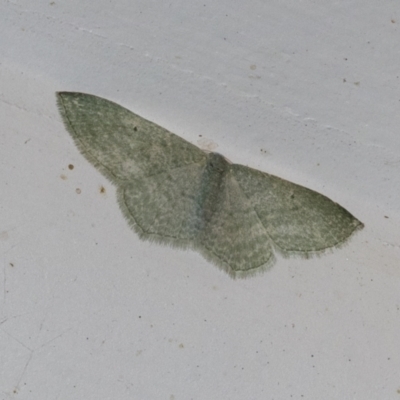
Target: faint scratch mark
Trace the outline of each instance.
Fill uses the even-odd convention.
[[[17,384],[16,384],[14,389],[14,393],[16,393],[18,392],[21,381],[32,359],[33,355],[33,351],[31,351],[27,361],[24,367],[19,379],[18,378]]]
[[[28,350],[29,354],[28,358],[26,362],[14,388],[13,393],[18,393],[20,386],[22,380],[27,371],[29,364],[30,364],[34,354],[36,351],[48,345],[62,336],[67,332],[73,328],[69,328],[65,330],[58,335],[39,346],[33,349],[28,346],[16,337],[0,327],[0,330],[10,337],[23,347]],[[10,318],[5,318],[0,324],[1,325],[6,322]],[[43,319],[41,326],[42,327],[44,321]],[[16,316],[12,317],[15,318]]]

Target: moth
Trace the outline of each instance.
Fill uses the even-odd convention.
[[[70,92],[57,92],[58,107],[66,127],[81,153],[107,178],[116,186],[119,205],[130,226],[142,239],[185,249],[189,248],[199,251],[204,257],[235,277],[245,277],[273,266],[276,252],[286,256],[310,257],[344,244],[353,233],[363,228],[363,224],[345,209],[325,196],[314,191],[272,175],[241,165],[231,163],[218,153],[207,153],[180,137],[113,102],[90,94]]]

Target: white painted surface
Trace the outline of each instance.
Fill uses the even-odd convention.
[[[157,399],[326,399],[400,399],[400,134],[399,53],[400,17],[398,2],[365,0],[326,2],[300,1],[238,1],[198,2],[176,1],[0,1],[0,172],[0,399]],[[269,273],[246,280],[233,280],[193,252],[186,252],[141,242],[128,227],[119,210],[113,187],[81,156],[63,126],[55,104],[55,90],[83,91],[108,98],[206,148],[211,146],[231,160],[263,170],[319,191],[336,200],[367,225],[345,248],[313,260],[281,259]]]

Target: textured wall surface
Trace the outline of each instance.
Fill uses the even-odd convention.
[[[400,133],[399,54],[400,16],[397,2],[365,0],[327,2],[301,1],[156,1],[128,0],[14,1],[0,0],[0,393],[0,399],[46,400],[217,399],[400,399],[400,336]],[[117,206],[115,188],[81,156],[63,125],[55,101],[55,91],[80,91],[111,99],[206,150],[218,151],[232,161],[262,170],[323,193],[353,213],[366,225],[344,248],[314,259],[282,258],[269,272],[244,280],[234,280],[192,251],[181,251],[140,241],[127,225]]]

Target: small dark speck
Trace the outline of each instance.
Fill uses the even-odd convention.
[[[132,129],[135,131],[137,131],[137,127],[136,126]]]
[[[199,137],[202,137],[202,135],[199,135]]]
[[[13,267],[14,267],[14,264],[13,263],[9,263],[10,266]]]
[[[107,191],[106,190],[104,186],[100,186],[100,190],[99,190],[101,194],[103,194]]]
[[[349,59],[345,58],[343,59],[346,61]]]
[[[343,79],[343,83],[346,83],[346,79],[344,77]]]
[[[72,170],[74,169],[74,165],[73,164],[69,164],[68,167],[71,171]]]
[[[77,194],[81,194],[81,190],[82,189],[78,188],[75,190]]]
[[[385,215],[384,218],[388,219],[389,217]]]
[[[395,23],[397,22],[393,19],[391,19],[391,23]]]

